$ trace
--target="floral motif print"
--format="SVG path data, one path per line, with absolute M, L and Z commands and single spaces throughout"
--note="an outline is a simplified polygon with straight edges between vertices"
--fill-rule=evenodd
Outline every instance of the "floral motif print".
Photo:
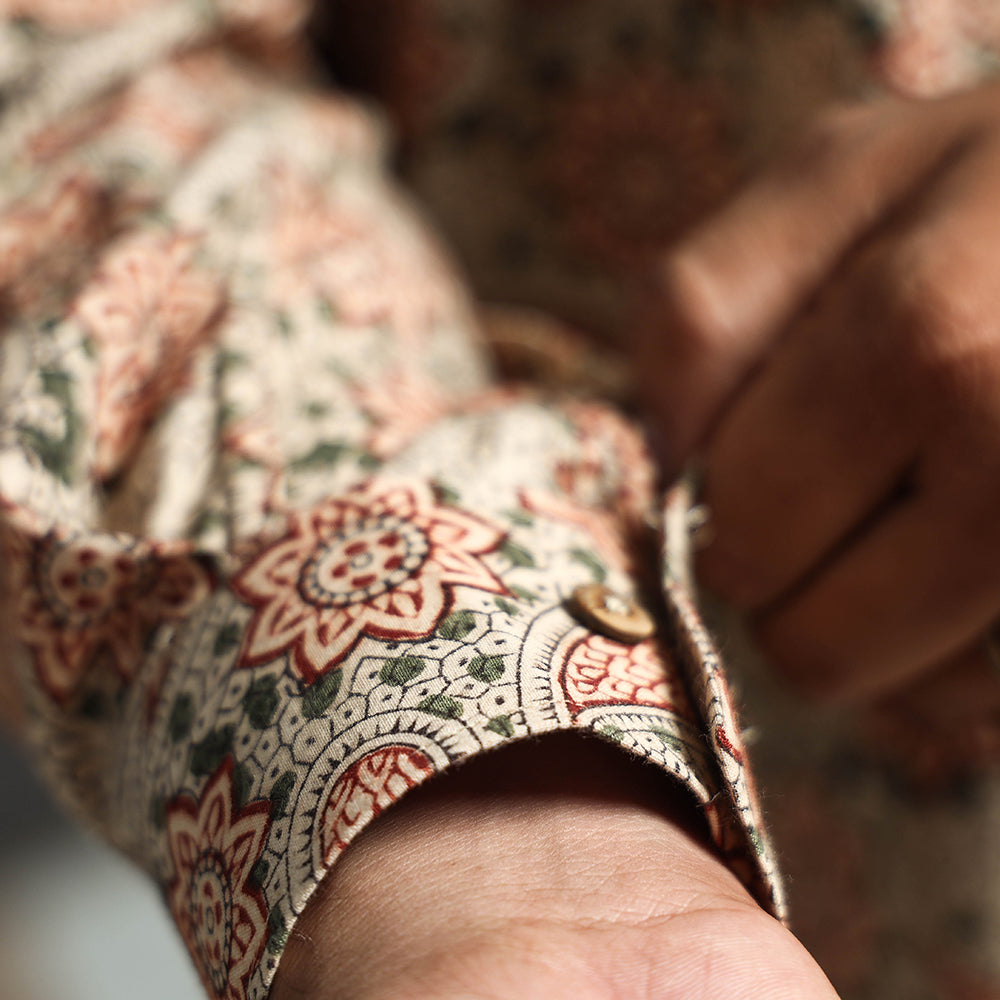
M 351 767 L 339 780 L 327 805 L 323 820 L 323 856 L 329 863 L 341 852 L 361 829 L 409 790 L 434 773 L 434 766 L 423 753 L 408 746 L 391 746 L 369 753 Z
M 210 996 L 224 1000 L 246 1000 L 248 980 L 265 945 L 268 914 L 260 888 L 254 882 L 253 871 L 262 854 L 270 826 L 271 803 L 267 800 L 254 802 L 240 808 L 236 804 L 232 758 L 228 758 L 210 780 L 199 801 L 184 793 L 167 806 L 167 834 L 174 875 L 168 887 L 168 903 Z
M 423 373 L 402 369 L 390 373 L 382 381 L 356 386 L 358 405 L 371 421 L 372 427 L 366 442 L 366 448 L 376 457 L 387 458 L 399 451 L 424 428 L 447 411 L 447 402 L 441 388 Z
M 655 465 L 640 429 L 605 406 L 586 402 L 572 401 L 565 406 L 566 415 L 572 423 L 579 440 L 583 457 L 575 463 L 562 463 L 557 471 L 559 486 L 581 503 L 606 503 L 609 488 L 614 490 L 614 507 L 625 517 L 640 519 L 646 515 L 656 494 L 653 472 Z M 618 475 L 610 486 L 605 475 L 594 475 L 597 467 L 605 468 L 609 454 L 615 457 Z
M 198 267 L 194 259 L 201 240 L 188 233 L 150 233 L 138 235 L 112 250 L 99 273 L 76 304 L 75 312 L 98 349 L 100 360 L 97 394 L 95 474 L 105 479 L 114 473 L 138 442 L 147 424 L 185 381 L 195 348 L 207 339 L 224 303 L 218 279 Z
M 72 115 L 47 120 L 27 140 L 24 153 L 33 165 L 42 167 L 77 151 L 95 138 L 113 122 L 118 108 L 118 95 L 111 94 L 82 108 Z
M 226 104 L 232 99 L 223 76 L 217 101 L 210 104 L 201 103 L 185 98 L 184 90 L 193 93 L 211 73 L 211 61 L 203 56 L 199 57 L 206 67 L 198 67 L 199 55 L 161 66 L 124 91 L 115 105 L 114 124 L 130 128 L 141 137 L 142 142 L 164 147 L 179 161 L 198 150 L 209 136 Z
M 340 664 L 364 634 L 391 641 L 428 636 L 450 611 L 456 587 L 467 587 L 502 595 L 508 591 L 481 557 L 497 549 L 505 535 L 499 529 L 459 509 L 437 504 L 429 487 L 419 482 L 395 483 L 372 480 L 344 496 L 290 517 L 288 534 L 256 557 L 231 583 L 236 593 L 256 609 L 241 652 L 240 665 L 251 666 L 271 662 L 287 651 L 298 674 L 310 681 Z
M 355 327 L 386 325 L 405 337 L 422 338 L 437 319 L 450 308 L 454 298 L 454 287 L 442 263 L 430 245 L 412 240 L 412 234 L 398 227 L 399 219 L 390 222 L 384 212 L 339 204 L 330 187 L 284 163 L 275 163 L 267 172 L 267 189 L 272 192 L 272 225 L 269 246 L 272 257 L 271 295 L 277 307 L 289 308 L 305 296 L 322 298 L 339 322 Z
M 590 540 L 598 556 L 611 567 L 622 568 L 629 566 L 632 561 L 632 555 L 624 543 L 616 517 L 604 509 L 587 506 L 566 498 L 564 495 L 532 489 L 522 490 L 519 498 L 521 505 L 527 512 L 576 526 L 582 530 Z
M 0 218 L 0 304 L 4 309 L 24 313 L 35 311 L 44 304 L 52 305 L 53 294 L 86 272 L 93 249 L 108 232 L 112 222 L 112 205 L 108 193 L 94 177 L 85 171 L 74 171 L 65 175 L 41 198 L 11 207 Z
M 597 635 L 590 635 L 574 644 L 569 650 L 560 672 L 560 678 L 568 706 L 574 715 L 593 705 L 631 704 L 656 706 L 688 719 L 694 719 L 694 712 L 675 673 L 668 673 L 664 666 L 664 653 L 650 640 L 631 646 Z
M 19 638 L 32 651 L 38 678 L 50 696 L 59 702 L 71 696 L 100 653 L 112 672 L 127 682 L 141 663 L 145 637 L 158 624 L 183 618 L 209 592 L 211 581 L 207 571 L 179 547 L 172 548 L 107 534 L 61 537 L 53 533 L 35 542 L 8 525 L 5 532 Z

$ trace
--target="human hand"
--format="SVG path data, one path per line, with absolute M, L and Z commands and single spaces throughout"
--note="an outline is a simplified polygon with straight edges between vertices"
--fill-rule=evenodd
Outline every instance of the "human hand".
M 760 641 L 781 669 L 808 691 L 837 696 L 877 696 L 942 668 L 969 701 L 998 685 L 981 643 L 1000 610 L 1000 87 L 992 84 L 962 95 L 923 103 L 892 100 L 834 110 L 712 218 L 662 259 L 640 314 L 636 357 L 652 417 L 670 446 L 669 470 L 698 455 L 713 537 L 698 555 L 699 579 L 750 614 Z
M 772 1000 L 835 1000 L 836 993 L 805 950 L 784 927 L 761 910 L 707 846 L 692 801 L 660 773 L 595 740 L 564 733 L 486 754 L 414 791 L 365 830 L 323 882 L 293 932 L 272 991 L 271 1000 L 611 1000 L 747 1000 L 765 995 Z

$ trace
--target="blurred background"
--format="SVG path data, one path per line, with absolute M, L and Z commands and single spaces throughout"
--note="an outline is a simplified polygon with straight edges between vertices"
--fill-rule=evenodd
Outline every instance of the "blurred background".
M 0 732 L 0 1000 L 199 1000 L 204 994 L 157 890 L 138 870 L 59 814 L 17 751 Z

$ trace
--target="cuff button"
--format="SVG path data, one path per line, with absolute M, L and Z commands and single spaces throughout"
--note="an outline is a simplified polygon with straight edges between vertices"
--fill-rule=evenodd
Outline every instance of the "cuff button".
M 634 599 L 624 596 L 601 584 L 593 583 L 577 587 L 571 595 L 570 610 L 581 623 L 607 637 L 626 644 L 636 644 L 650 638 L 655 632 L 655 621 Z

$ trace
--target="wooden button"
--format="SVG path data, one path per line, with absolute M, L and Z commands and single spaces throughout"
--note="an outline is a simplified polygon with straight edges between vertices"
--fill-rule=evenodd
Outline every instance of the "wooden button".
M 651 637 L 655 630 L 655 623 L 650 615 L 632 599 L 623 597 L 604 585 L 595 583 L 579 586 L 574 590 L 571 600 L 572 609 L 582 623 L 614 640 L 628 644 L 635 644 Z

